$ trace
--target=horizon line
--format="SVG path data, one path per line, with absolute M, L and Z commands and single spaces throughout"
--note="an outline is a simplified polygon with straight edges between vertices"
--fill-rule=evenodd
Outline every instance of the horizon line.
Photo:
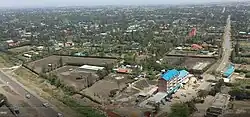
M 241 3 L 250 2 L 250 1 L 222 1 L 218 2 L 205 2 L 199 3 L 201 2 L 193 3 L 180 3 L 164 4 L 159 4 L 161 3 L 153 4 L 114 4 L 98 5 L 58 5 L 38 6 L 39 5 L 31 6 L 13 6 L 15 7 L 11 6 L 0 6 L 0 9 L 22 9 L 39 8 L 52 8 L 69 7 L 97 7 L 114 6 L 119 6 L 117 7 L 126 6 L 177 6 L 194 5 L 210 5 L 214 4 L 231 3 Z

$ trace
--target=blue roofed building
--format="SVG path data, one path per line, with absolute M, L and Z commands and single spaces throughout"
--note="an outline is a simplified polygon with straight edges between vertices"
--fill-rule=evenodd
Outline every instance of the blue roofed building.
M 167 72 L 163 73 L 160 79 L 159 78 L 158 89 L 160 92 L 167 92 L 167 89 L 170 87 L 172 87 L 170 86 L 175 84 L 172 84 L 178 81 L 179 71 L 175 69 L 171 69 L 173 70 L 168 70 Z
M 191 76 L 188 71 L 184 70 L 181 70 L 179 71 L 175 69 L 170 69 L 172 70 L 167 70 L 166 72 L 162 73 L 162 74 L 158 82 L 158 92 L 154 95 L 153 95 L 148 99 L 142 102 L 139 106 L 142 107 L 147 107 L 147 105 L 153 102 L 154 103 L 164 104 L 165 105 L 166 100 L 167 102 L 167 98 L 179 90 L 183 85 L 183 81 Z
M 224 77 L 229 78 L 230 78 L 230 77 L 233 73 L 235 70 L 235 68 L 233 64 L 230 64 L 227 68 L 225 72 L 223 74 Z
M 162 73 L 162 78 L 167 81 L 169 81 L 179 75 L 179 71 L 175 69 L 171 69 L 173 70 L 169 70 L 163 74 Z
M 181 83 L 185 83 L 189 80 L 188 79 L 189 72 L 185 70 L 181 70 L 180 72 L 179 70 L 178 82 Z
M 189 73 L 189 72 L 185 70 L 181 70 L 180 72 L 179 70 L 179 74 L 178 79 L 182 79 L 186 77 Z

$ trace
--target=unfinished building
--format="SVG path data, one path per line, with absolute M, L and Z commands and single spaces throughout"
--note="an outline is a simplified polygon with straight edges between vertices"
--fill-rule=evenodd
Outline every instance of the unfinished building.
M 209 117 L 219 117 L 223 115 L 226 110 L 227 110 L 230 98 L 230 95 L 226 94 L 217 93 L 213 101 L 211 106 L 206 110 L 206 115 L 204 116 Z

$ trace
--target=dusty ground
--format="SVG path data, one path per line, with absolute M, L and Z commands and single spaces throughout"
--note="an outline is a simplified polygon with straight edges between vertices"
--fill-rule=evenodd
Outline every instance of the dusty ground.
M 77 57 L 62 56 L 64 57 L 56 56 L 52 55 L 54 56 L 50 56 L 46 58 L 29 63 L 28 65 L 32 70 L 33 68 L 36 72 L 40 73 L 42 69 L 42 67 L 48 68 L 48 64 L 52 64 L 53 68 L 54 67 L 59 63 L 60 58 L 62 58 L 63 62 L 64 63 L 73 64 L 82 65 L 87 64 L 91 65 L 102 66 L 106 64 L 112 64 L 116 62 L 116 59 L 110 59 L 94 58 Z
M 198 51 L 187 51 L 183 50 L 183 51 L 173 49 L 172 51 L 167 54 L 173 55 L 177 54 L 175 55 L 188 55 L 186 54 L 191 55 L 198 55 L 199 54 Z
M 62 67 L 53 71 L 53 73 L 55 73 L 58 77 L 59 78 L 64 81 L 64 82 L 70 86 L 72 86 L 76 88 L 76 89 L 80 91 L 81 90 L 87 87 L 87 82 L 91 83 L 89 84 L 94 84 L 99 78 L 97 74 L 95 72 L 91 71 L 79 70 L 78 67 L 74 66 L 65 66 L 63 67 Z M 78 78 L 83 78 L 81 79 L 76 79 Z
M 126 83 L 133 81 L 130 79 L 128 79 L 128 75 L 124 74 L 115 74 L 111 73 L 106 77 L 104 79 L 97 82 L 95 84 L 88 88 L 80 92 L 87 95 L 88 95 L 101 102 L 106 102 L 108 100 L 109 96 L 111 90 L 117 89 L 121 88 L 119 89 L 121 90 L 126 87 Z M 119 77 L 123 79 L 116 80 L 116 77 Z M 119 83 L 119 87 L 118 85 Z
M 185 60 L 182 64 L 184 66 L 186 66 L 186 68 L 191 68 L 195 66 L 198 62 L 208 62 L 212 63 L 215 62 L 215 59 L 209 58 L 190 58 L 190 57 L 186 59 Z
M 8 49 L 8 51 L 15 53 L 19 53 L 26 52 L 30 50 L 31 50 L 32 47 L 30 46 L 24 46 L 15 48 L 11 49 Z
M 180 66 L 188 68 L 192 68 L 193 67 L 199 62 L 208 62 L 212 63 L 217 60 L 213 59 L 214 58 L 200 58 L 184 57 L 177 57 L 169 56 L 165 56 L 163 59 L 165 60 L 163 61 L 171 65 Z

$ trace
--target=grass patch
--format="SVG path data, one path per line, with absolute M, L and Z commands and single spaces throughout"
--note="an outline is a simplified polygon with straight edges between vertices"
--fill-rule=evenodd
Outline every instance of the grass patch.
M 17 75 L 23 78 L 24 77 L 29 78 L 27 79 L 32 79 L 38 77 L 38 76 L 30 71 L 25 69 L 26 68 L 20 68 L 14 71 L 16 75 Z
M 0 52 L 0 65 L 1 69 L 3 67 L 11 67 L 13 65 L 11 61 L 10 60 L 11 57 L 4 53 Z

